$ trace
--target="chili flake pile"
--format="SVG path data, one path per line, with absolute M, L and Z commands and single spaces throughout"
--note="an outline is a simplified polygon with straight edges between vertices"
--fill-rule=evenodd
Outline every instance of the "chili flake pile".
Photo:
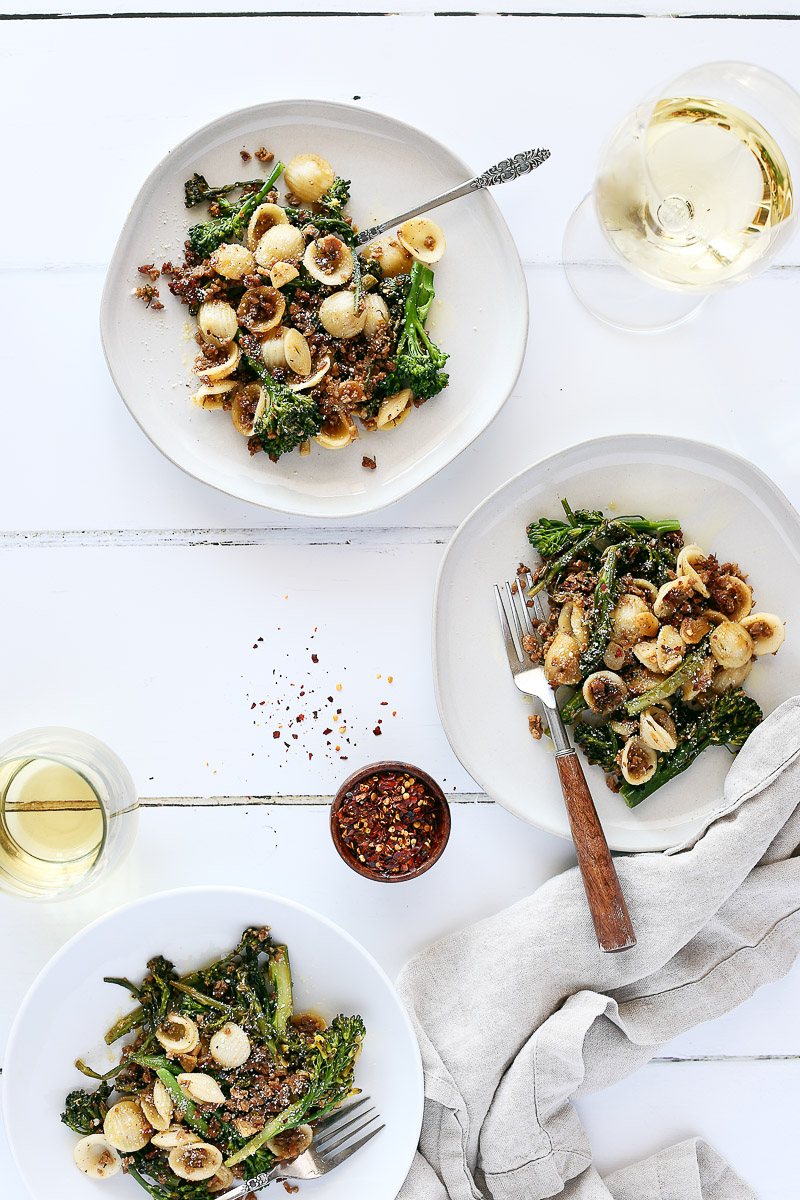
M 439 803 L 412 774 L 386 772 L 369 776 L 346 793 L 336 818 L 342 840 L 358 862 L 386 876 L 406 874 L 419 868 L 433 854 L 441 820 Z

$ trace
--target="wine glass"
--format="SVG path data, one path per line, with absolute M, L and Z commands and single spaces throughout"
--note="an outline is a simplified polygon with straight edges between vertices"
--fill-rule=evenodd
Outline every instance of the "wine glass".
M 90 735 L 76 730 L 52 727 L 36 729 L 17 734 L 0 744 L 0 890 L 29 899 L 51 899 L 78 895 L 117 867 L 132 846 L 137 826 L 137 798 L 134 783 L 125 765 L 109 747 Z
M 792 177 L 800 180 L 800 95 L 781 78 L 755 65 L 720 61 L 693 68 L 657 90 L 622 121 L 603 149 L 593 191 L 574 212 L 564 235 L 564 262 L 569 282 L 581 302 L 604 322 L 631 331 L 656 331 L 677 325 L 697 310 L 711 292 L 739 283 L 764 270 L 793 234 L 798 215 L 793 206 Z

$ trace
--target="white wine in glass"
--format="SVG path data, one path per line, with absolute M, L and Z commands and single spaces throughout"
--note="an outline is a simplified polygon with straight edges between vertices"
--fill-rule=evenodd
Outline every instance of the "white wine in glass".
M 800 96 L 781 79 L 750 64 L 719 63 L 693 69 L 669 84 L 630 114 L 616 129 L 602 154 L 593 192 L 575 212 L 565 235 L 565 264 L 571 284 L 581 300 L 599 317 L 623 328 L 650 330 L 669 327 L 692 313 L 711 291 L 741 282 L 765 268 L 793 232 L 796 221 L 792 191 L 792 167 L 799 177 L 798 140 L 800 133 Z
M 108 746 L 87 734 L 71 729 L 45 728 L 19 733 L 0 744 L 0 890 L 29 899 L 48 899 L 77 895 L 98 882 L 121 862 L 133 843 L 137 821 L 137 800 L 134 783 L 126 767 Z

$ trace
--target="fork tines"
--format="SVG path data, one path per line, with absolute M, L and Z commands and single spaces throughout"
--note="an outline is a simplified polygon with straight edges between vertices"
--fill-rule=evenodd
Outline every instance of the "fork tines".
M 380 1119 L 375 1106 L 363 1110 L 363 1105 L 370 1102 L 368 1095 L 355 1103 L 337 1111 L 316 1126 L 313 1147 L 328 1169 L 338 1166 L 368 1142 L 385 1127 L 383 1124 L 371 1130 L 354 1143 L 352 1139 Z M 351 1114 L 357 1109 L 362 1109 L 355 1118 Z M 343 1123 L 341 1117 L 352 1117 Z M 318 1136 L 321 1129 L 322 1137 Z
M 494 585 L 501 626 L 506 643 L 506 647 L 510 654 L 510 641 L 520 661 L 528 661 L 522 643 L 523 636 L 535 636 L 536 632 L 531 615 L 532 610 L 537 622 L 545 619 L 539 595 L 532 597 L 532 609 L 528 607 L 525 594 L 533 584 L 530 572 L 526 571 L 516 577 L 516 589 L 507 579 L 502 586 Z

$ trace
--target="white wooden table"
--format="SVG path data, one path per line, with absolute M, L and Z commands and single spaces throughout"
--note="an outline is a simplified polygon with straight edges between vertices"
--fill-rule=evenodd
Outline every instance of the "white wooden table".
M 17 13 L 1 23 L 4 185 L 0 194 L 3 416 L 0 528 L 3 572 L 3 677 L 0 730 L 53 723 L 87 729 L 109 742 L 130 765 L 143 799 L 139 838 L 129 861 L 105 886 L 78 900 L 43 907 L 0 897 L 0 1047 L 24 991 L 55 949 L 89 920 L 118 904 L 155 890 L 209 880 L 265 887 L 315 906 L 352 931 L 392 973 L 414 952 L 441 935 L 518 899 L 573 861 L 569 845 L 521 824 L 481 794 L 454 758 L 438 725 L 427 649 L 433 585 L 443 547 L 454 527 L 489 490 L 529 463 L 577 440 L 610 432 L 670 432 L 712 441 L 750 457 L 800 506 L 796 364 L 800 248 L 747 287 L 715 299 L 695 321 L 667 335 L 635 338 L 597 324 L 573 299 L 558 261 L 563 223 L 590 183 L 597 151 L 609 129 L 651 84 L 697 62 L 727 58 L 760 62 L 800 86 L 800 33 L 795 0 L 731 9 L 727 0 L 684 0 L 675 18 L 660 0 L 561 0 L 526 11 L 521 0 L 506 0 L 504 13 L 429 13 L 423 0 L 403 0 L 400 13 L 383 14 L 381 0 L 364 0 L 360 14 L 335 15 L 332 0 L 290 5 L 311 15 L 220 15 L 220 0 L 116 0 L 124 12 L 103 15 L 96 0 L 76 0 L 70 14 L 53 13 L 47 0 L 6 0 Z M 477 444 L 415 495 L 351 527 L 319 527 L 237 503 L 182 475 L 157 453 L 130 419 L 108 378 L 96 330 L 103 272 L 130 200 L 155 161 L 185 134 L 228 109 L 299 94 L 362 104 L 420 125 L 478 168 L 534 143 L 552 147 L 553 160 L 538 176 L 496 193 L 526 263 L 532 314 L 528 359 L 514 396 Z M 800 1104 L 800 968 L 738 1010 L 665 1046 L 658 1059 L 622 1085 L 579 1103 L 602 1171 L 694 1134 L 707 1136 L 766 1200 L 790 1200 L 800 1188 L 792 1162 Z M 341 776 L 364 761 L 393 755 L 417 762 L 443 781 L 453 800 L 453 839 L 441 864 L 421 880 L 395 889 L 362 882 L 337 859 L 327 832 L 327 802 Z M 342 707 L 340 753 L 327 752 L 321 724 L 305 728 L 290 752 L 272 738 L 271 714 L 304 684 Z M 210 50 L 230 39 L 261 47 L 259 71 L 219 73 L 219 86 L 194 92 Z M 2 1195 L 25 1195 L 0 1139 Z

